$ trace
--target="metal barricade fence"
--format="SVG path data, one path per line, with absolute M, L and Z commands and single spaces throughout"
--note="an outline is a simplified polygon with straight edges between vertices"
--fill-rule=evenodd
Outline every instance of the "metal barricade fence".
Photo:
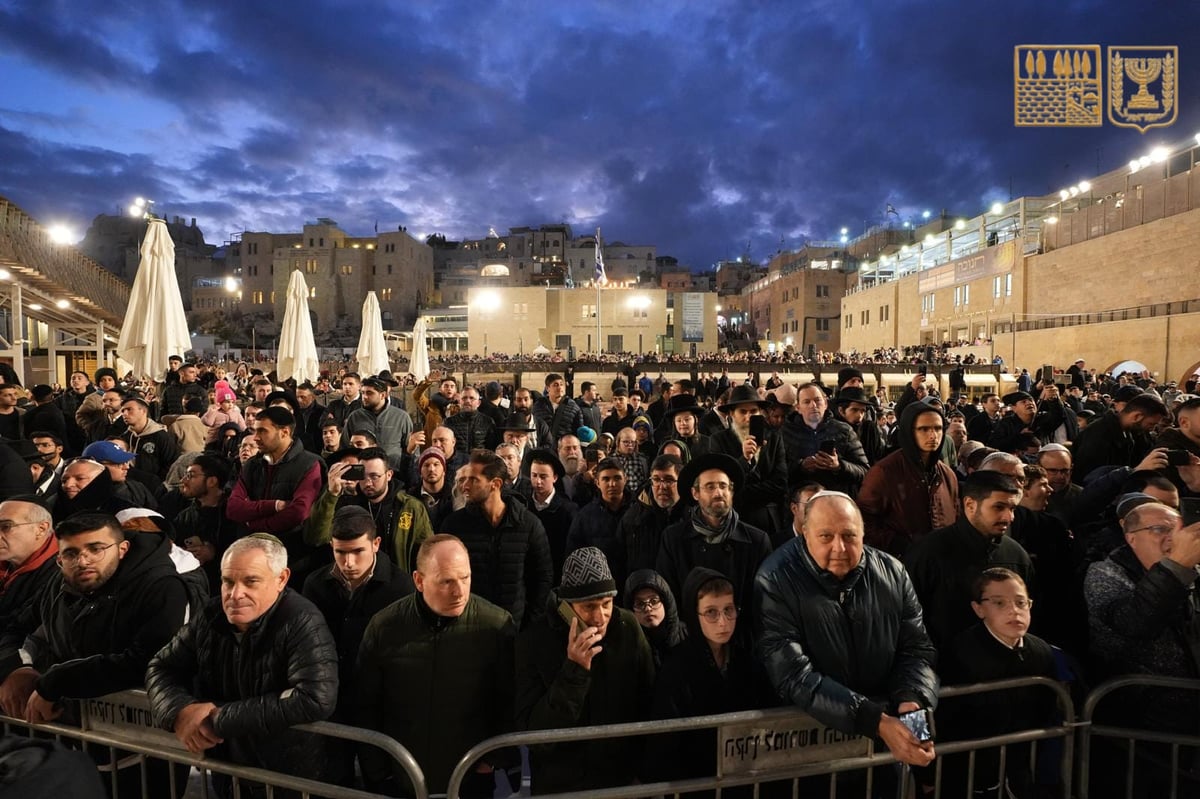
M 1200 680 L 1146 675 L 1135 675 L 1112 679 L 1096 687 L 1085 700 L 1081 720 L 1079 799 L 1089 799 L 1091 786 L 1092 750 L 1097 738 L 1126 742 L 1125 752 L 1123 796 L 1134 797 L 1135 791 L 1136 765 L 1138 761 L 1138 743 L 1161 744 L 1169 748 L 1170 785 L 1168 794 L 1154 794 L 1172 799 L 1180 796 L 1193 797 L 1200 784 L 1200 773 L 1192 772 L 1189 778 L 1193 781 L 1189 792 L 1180 794 L 1180 747 L 1186 747 L 1192 750 L 1193 769 L 1200 758 L 1200 716 L 1192 715 L 1197 733 L 1191 735 L 1125 727 L 1119 727 L 1095 723 L 1096 710 L 1104 699 L 1121 690 L 1136 687 L 1173 689 L 1200 693 Z M 1113 785 L 1104 785 L 1103 796 L 1113 796 Z M 1193 706 L 1200 709 L 1200 695 Z
M 267 797 L 274 797 L 279 790 L 299 792 L 303 797 L 326 797 L 330 799 L 375 799 L 378 795 L 367 791 L 295 776 L 281 772 L 231 763 L 188 752 L 173 734 L 151 726 L 147 695 L 141 690 L 130 690 L 80 702 L 81 727 L 56 723 L 36 724 L 0 715 L 5 734 L 10 734 L 12 727 L 24 728 L 32 735 L 80 742 L 80 749 L 90 753 L 95 749 L 107 750 L 109 764 L 121 764 L 120 770 L 113 766 L 100 766 L 102 777 L 110 783 L 112 799 L 136 799 L 120 792 L 118 772 L 136 766 L 140 771 L 141 799 L 161 799 L 149 794 L 148 761 L 164 761 L 174 765 L 193 767 L 200 771 L 202 796 L 206 799 L 214 794 L 209 790 L 208 773 L 229 776 L 235 796 L 246 796 L 248 783 L 264 786 Z M 328 738 L 372 746 L 384 752 L 404 771 L 413 787 L 414 799 L 429 799 L 423 773 L 411 754 L 394 739 L 376 731 L 332 722 L 318 722 L 289 728 L 321 735 Z M 171 799 L 182 798 L 188 786 L 178 784 L 176 768 L 167 768 Z
M 791 796 L 799 796 L 799 780 L 808 777 L 830 776 L 829 796 L 836 796 L 838 775 L 897 764 L 890 752 L 874 752 L 872 740 L 841 733 L 794 709 L 780 708 L 679 719 L 509 733 L 479 742 L 460 759 L 449 779 L 447 799 L 458 799 L 462 783 L 480 757 L 498 749 L 610 738 L 639 737 L 714 729 L 718 765 L 714 776 L 548 795 L 553 799 L 634 799 L 753 785 L 755 797 L 764 783 L 791 782 Z M 1063 720 L 1054 726 L 977 739 L 937 743 L 938 758 L 932 770 L 935 780 L 933 796 L 941 796 L 943 756 L 964 753 L 968 755 L 968 785 L 973 781 L 976 755 L 981 750 L 1000 748 L 998 782 L 1004 782 L 1006 749 L 1013 745 L 1053 739 L 1064 741 L 1060 764 L 1062 797 L 1071 797 L 1076 725 L 1073 703 L 1065 685 L 1046 677 L 1031 677 L 943 688 L 939 696 L 944 699 L 1034 687 L 1053 692 Z M 871 797 L 873 773 L 867 770 L 863 795 Z M 901 792 L 907 791 L 907 767 L 899 779 Z M 1036 767 L 1036 747 L 1030 746 L 1031 770 Z

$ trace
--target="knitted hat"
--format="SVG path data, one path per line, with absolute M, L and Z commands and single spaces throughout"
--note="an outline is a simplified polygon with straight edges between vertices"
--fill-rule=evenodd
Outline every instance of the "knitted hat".
M 578 602 L 616 596 L 617 587 L 604 553 L 596 547 L 582 547 L 571 552 L 564 561 L 558 594 L 560 599 L 570 602 Z
M 446 459 L 443 453 L 438 449 L 434 447 L 429 447 L 420 455 L 418 462 L 418 470 L 422 466 L 425 461 L 431 459 L 435 459 L 439 460 L 444 468 L 446 467 Z
M 597 436 L 596 432 L 591 428 L 586 426 L 582 426 L 576 430 L 576 436 L 585 447 L 588 444 L 592 443 L 596 440 Z
M 228 400 L 232 401 L 236 400 L 236 395 L 226 380 L 219 380 L 215 385 L 215 398 L 218 403 Z
M 837 386 L 840 388 L 845 385 L 847 381 L 856 378 L 860 380 L 864 380 L 864 375 L 862 371 L 853 367 L 844 367 L 837 372 Z

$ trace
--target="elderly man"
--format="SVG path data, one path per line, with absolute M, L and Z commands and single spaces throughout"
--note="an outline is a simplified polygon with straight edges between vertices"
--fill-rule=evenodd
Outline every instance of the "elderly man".
M 64 520 L 75 513 L 82 511 L 101 511 L 112 514 L 129 507 L 129 503 L 114 494 L 112 479 L 107 468 L 101 463 L 88 459 L 75 459 L 64 471 L 60 488 L 54 504 L 53 513 L 56 522 Z
M 1087 571 L 1084 588 L 1089 620 L 1091 657 L 1095 679 L 1143 674 L 1194 679 L 1200 672 L 1200 652 L 1194 644 L 1200 637 L 1200 616 L 1197 612 L 1197 567 L 1200 563 L 1200 523 L 1183 527 L 1177 511 L 1157 502 L 1134 507 L 1121 522 L 1126 542 Z M 1113 718 L 1123 726 L 1194 735 L 1200 708 L 1195 692 L 1157 688 L 1145 688 L 1117 694 Z M 1137 747 L 1138 755 L 1160 763 L 1156 768 L 1142 762 L 1133 770 L 1136 776 L 1135 796 L 1165 796 L 1170 792 L 1162 763 L 1170 752 L 1151 744 Z
M 816 383 L 809 383 L 798 390 L 795 412 L 789 415 L 782 429 L 784 443 L 789 461 L 795 465 L 788 477 L 791 483 L 814 480 L 831 489 L 842 491 L 852 496 L 856 495 L 870 464 L 858 436 L 848 422 L 838 418 L 829 408 L 824 389 Z M 868 402 L 862 395 L 861 389 L 846 389 L 843 406 L 853 407 L 856 403 L 866 409 Z M 864 417 L 860 415 L 857 420 L 861 423 Z
M 294 725 L 326 719 L 334 712 L 338 691 L 338 662 L 335 642 L 318 608 L 288 587 L 287 551 L 280 540 L 268 534 L 254 534 L 233 543 L 222 556 L 222 596 L 209 602 L 153 659 L 144 675 L 155 724 L 172 732 L 193 754 L 211 751 L 219 759 L 318 780 L 328 778 L 330 764 L 322 737 L 289 729 Z M 219 795 L 232 796 L 228 778 L 213 777 Z
M 588 546 L 567 555 L 559 588 L 550 595 L 550 612 L 519 636 L 516 653 L 516 716 L 519 729 L 551 729 L 642 720 L 649 712 L 654 674 L 653 655 L 637 620 L 629 611 L 614 606 L 617 587 L 602 551 Z M 529 748 L 534 794 L 579 791 L 632 784 L 641 760 L 638 740 L 630 738 L 594 739 Z
M 4 630 L 18 613 L 38 597 L 46 584 L 57 580 L 60 573 L 56 561 L 59 546 L 53 533 L 51 515 L 39 498 L 31 495 L 20 495 L 0 504 L 0 613 L 0 631 Z
M 1074 523 L 1077 513 L 1082 510 L 1080 499 L 1084 491 L 1080 486 L 1072 482 L 1073 466 L 1071 451 L 1062 444 L 1050 443 L 1040 449 L 1037 456 L 1037 464 L 1045 471 L 1052 493 L 1046 510 L 1069 527 Z
M 361 647 L 355 688 L 358 697 L 356 724 L 388 734 L 410 750 L 420 764 L 430 792 L 444 793 L 453 768 L 466 751 L 483 739 L 511 731 L 513 721 L 514 645 L 516 631 L 509 613 L 471 592 L 472 574 L 469 554 L 459 539 L 441 533 L 426 540 L 419 549 L 413 580 L 418 591 L 380 611 L 367 627 Z M 364 747 L 361 757 L 365 782 L 369 790 L 395 795 L 412 792 L 403 775 L 393 771 L 389 759 L 373 747 Z M 503 750 L 476 764 L 462 787 L 461 797 L 491 797 L 495 790 L 492 768 L 505 765 Z
M 701 566 L 722 572 L 733 585 L 737 596 L 750 597 L 756 571 L 772 550 L 768 536 L 764 531 L 743 521 L 736 510 L 738 494 L 743 490 L 744 476 L 739 463 L 727 455 L 712 453 L 688 462 L 680 474 L 678 490 L 690 497 L 696 506 L 684 511 L 680 521 L 664 529 L 655 569 L 667 582 L 674 596 L 682 596 L 683 585 L 693 568 Z
M 914 765 L 927 766 L 935 757 L 932 742 L 920 743 L 898 717 L 905 712 L 935 708 L 939 683 L 933 666 L 937 655 L 924 628 L 921 609 L 908 574 L 897 559 L 864 544 L 863 519 L 851 498 L 837 492 L 818 492 L 807 504 L 802 538 L 774 553 L 760 568 L 754 585 L 759 635 L 757 650 L 775 690 L 802 710 L 842 732 L 880 739 L 898 760 Z

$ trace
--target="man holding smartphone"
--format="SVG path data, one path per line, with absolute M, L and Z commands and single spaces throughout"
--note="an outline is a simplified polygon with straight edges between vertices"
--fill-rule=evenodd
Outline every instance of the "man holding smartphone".
M 788 478 L 791 484 L 813 480 L 819 482 L 828 489 L 841 491 L 855 497 L 870 465 L 859 438 L 847 422 L 837 419 L 829 409 L 828 399 L 822 386 L 810 382 L 798 390 L 795 413 L 790 414 L 783 427 L 784 441 L 792 471 Z M 860 389 L 847 389 L 859 392 L 856 396 L 865 403 Z
M 709 453 L 727 455 L 739 462 L 746 476 L 738 494 L 734 498 L 735 508 L 745 522 L 774 536 L 777 530 L 775 506 L 785 498 L 787 484 L 787 472 L 784 444 L 778 432 L 769 430 L 762 415 L 768 403 L 760 399 L 755 388 L 748 385 L 741 385 L 732 389 L 727 402 L 717 409 L 729 418 L 729 426 L 713 435 L 709 441 Z

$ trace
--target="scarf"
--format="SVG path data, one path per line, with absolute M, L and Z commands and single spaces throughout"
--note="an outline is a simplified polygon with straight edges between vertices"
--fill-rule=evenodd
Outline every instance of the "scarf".
M 58 554 L 57 540 L 54 535 L 50 534 L 40 549 L 29 556 L 23 564 L 15 569 L 11 568 L 8 563 L 0 564 L 0 595 L 6 593 L 18 576 L 34 571 L 42 566 L 45 562 Z
M 738 513 L 731 508 L 720 527 L 716 528 L 709 526 L 702 513 L 700 507 L 695 507 L 691 513 L 692 528 L 704 538 L 708 544 L 720 544 L 727 540 L 733 528 L 738 522 Z

